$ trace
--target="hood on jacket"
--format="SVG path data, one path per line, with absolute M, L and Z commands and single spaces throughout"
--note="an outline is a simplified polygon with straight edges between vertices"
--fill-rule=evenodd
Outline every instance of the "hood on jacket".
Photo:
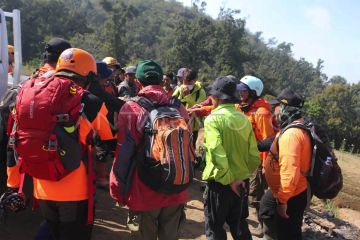
M 144 97 L 152 101 L 153 103 L 158 104 L 167 104 L 170 102 L 170 98 L 167 95 L 163 88 L 159 85 L 149 85 L 140 90 L 140 91 L 138 94 L 138 96 Z
M 270 111 L 272 110 L 272 108 L 271 104 L 270 104 L 265 100 L 263 98 L 259 98 L 252 104 L 251 108 L 258 108 L 262 107 L 265 108 Z

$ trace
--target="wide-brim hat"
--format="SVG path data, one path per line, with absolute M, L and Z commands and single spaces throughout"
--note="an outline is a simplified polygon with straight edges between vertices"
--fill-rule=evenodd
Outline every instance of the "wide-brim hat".
M 223 100 L 229 100 L 233 102 L 237 102 L 241 101 L 236 97 L 236 82 L 231 78 L 227 76 L 223 76 L 225 77 L 220 77 L 216 78 L 209 90 L 209 94 Z

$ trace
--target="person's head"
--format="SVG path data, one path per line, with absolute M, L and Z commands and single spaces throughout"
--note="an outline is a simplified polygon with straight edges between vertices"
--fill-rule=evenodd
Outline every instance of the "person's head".
M 162 68 L 158 63 L 153 60 L 146 60 L 139 62 L 139 63 L 136 68 L 136 77 L 139 81 L 144 87 L 151 85 L 160 85 L 162 81 L 163 72 Z
M 288 88 L 286 88 L 280 93 L 276 99 L 277 103 L 274 112 L 277 121 L 280 125 L 281 129 L 285 127 L 290 123 L 302 117 L 301 108 L 303 107 L 304 103 L 304 97 L 294 92 Z
M 95 80 L 97 73 L 97 67 L 96 62 L 94 58 L 91 54 L 84 50 L 77 48 L 70 48 L 62 52 L 58 60 L 55 71 L 57 75 L 61 75 L 61 73 L 74 81 L 79 85 L 83 87 L 87 87 L 90 82 Z
M 68 41 L 61 38 L 53 38 L 45 45 L 44 54 L 44 63 L 47 63 L 55 67 L 56 64 L 61 53 L 67 49 L 71 48 L 71 44 Z
M 124 74 L 125 73 L 124 69 L 122 69 L 120 64 L 115 58 L 111 57 L 106 57 L 101 61 L 107 64 L 108 68 L 109 68 L 112 70 L 113 74 L 111 77 L 114 81 L 117 86 L 121 81 L 123 81 L 125 77 Z
M 177 73 L 176 75 L 178 82 L 177 81 L 178 85 L 184 84 L 183 83 L 184 77 L 185 77 L 185 73 L 187 70 L 187 68 L 182 67 L 184 68 L 180 68 Z
M 238 100 L 235 95 L 236 95 L 236 81 L 230 77 L 226 76 L 222 77 L 220 77 L 216 78 L 210 89 L 209 94 L 211 95 L 213 102 L 214 107 L 216 107 L 222 104 L 227 103 L 233 103 L 238 102 Z
M 249 76 L 244 76 L 240 81 L 240 82 L 237 86 L 237 90 L 239 93 L 242 102 L 249 103 L 254 100 L 260 97 L 262 93 L 263 89 L 263 84 L 262 80 L 256 77 L 247 75 Z
M 14 46 L 10 45 L 8 45 L 8 60 L 9 64 L 12 64 L 14 61 Z
M 194 87 L 197 77 L 197 72 L 194 70 L 190 69 L 186 69 L 183 80 L 183 85 L 184 85 L 191 91 Z
M 171 82 L 172 84 L 174 74 L 171 72 L 167 73 L 166 72 L 163 76 L 163 78 L 162 85 L 168 87 L 170 87 Z
M 102 84 L 108 79 L 112 76 L 112 71 L 105 63 L 101 61 L 97 61 L 96 63 L 97 67 L 97 73 L 100 84 Z
M 133 85 L 135 82 L 135 76 L 136 70 L 136 66 L 128 66 L 125 70 L 125 82 L 126 80 L 129 84 Z

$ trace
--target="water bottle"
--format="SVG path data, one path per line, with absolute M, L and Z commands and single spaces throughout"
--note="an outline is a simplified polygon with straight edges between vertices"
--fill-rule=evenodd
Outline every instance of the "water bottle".
M 325 164 L 329 166 L 332 166 L 332 157 L 330 156 L 329 155 L 326 159 Z
M 332 158 L 333 157 L 329 156 L 325 159 L 327 160 L 323 163 L 325 164 L 321 166 L 320 173 L 321 178 L 318 180 L 321 182 L 317 183 L 321 185 L 320 186 L 326 182 L 322 182 L 320 181 L 325 181 L 327 180 L 329 175 L 331 174 L 332 164 Z

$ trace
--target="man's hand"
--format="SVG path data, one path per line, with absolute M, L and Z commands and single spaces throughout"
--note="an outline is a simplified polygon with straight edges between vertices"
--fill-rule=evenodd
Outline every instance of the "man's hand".
M 278 205 L 277 206 L 277 211 L 278 215 L 282 217 L 282 218 L 286 218 L 286 219 L 290 217 L 287 214 L 287 204 L 280 204 Z
M 184 86 L 181 88 L 181 90 L 183 95 L 185 96 L 189 94 L 190 92 L 188 88 Z
M 245 188 L 245 182 L 244 182 L 240 180 L 237 180 L 233 181 L 230 185 L 230 186 L 233 192 L 239 196 L 240 198 L 240 193 L 239 189 L 241 188 Z

